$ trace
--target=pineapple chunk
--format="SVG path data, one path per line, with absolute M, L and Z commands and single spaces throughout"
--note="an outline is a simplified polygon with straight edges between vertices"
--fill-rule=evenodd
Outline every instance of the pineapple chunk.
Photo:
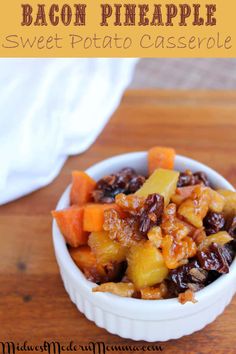
M 178 214 L 185 218 L 188 222 L 197 228 L 201 228 L 203 225 L 203 218 L 199 211 L 199 209 L 200 208 L 196 207 L 194 200 L 188 199 L 187 200 L 183 202 L 180 206 L 178 210 Z
M 85 274 L 88 279 L 95 282 L 99 282 L 106 281 L 107 277 L 105 270 L 103 266 L 97 262 L 95 255 L 92 252 L 89 246 L 86 245 L 75 248 L 73 247 L 69 247 L 69 252 L 72 258 L 75 263 Z
M 222 245 L 222 246 L 228 243 L 234 239 L 225 231 L 221 231 L 219 232 L 211 235 L 205 238 L 201 244 L 199 245 L 199 249 L 201 250 L 209 247 L 211 243 L 216 243 Z
M 225 199 L 225 204 L 223 210 L 223 212 L 226 217 L 230 217 L 231 216 L 236 215 L 236 192 L 234 191 L 222 189 L 219 189 L 217 192 L 222 195 Z
M 208 188 L 208 191 L 210 195 L 210 200 L 209 209 L 214 212 L 221 213 L 224 207 L 225 203 L 225 197 L 216 191 L 210 188 Z
M 156 169 L 153 173 L 146 181 L 143 185 L 135 194 L 141 197 L 146 197 L 150 194 L 157 193 L 163 196 L 165 201 L 165 205 L 168 205 L 171 197 L 175 192 L 176 189 L 179 176 L 179 172 L 172 170 L 160 169 Z
M 105 265 L 111 262 L 115 262 L 119 263 L 125 260 L 127 251 L 127 248 L 124 247 L 117 242 L 110 239 L 107 232 L 103 231 L 99 232 L 92 232 L 89 236 L 89 238 L 88 243 L 91 248 L 92 252 L 95 254 L 97 261 L 101 264 Z
M 128 254 L 127 259 L 128 263 L 127 274 L 128 278 L 132 281 L 136 288 L 138 289 L 149 286 L 152 286 L 163 281 L 168 275 L 168 270 L 164 262 L 163 257 L 160 251 L 148 240 L 148 241 L 138 243 L 137 245 L 132 246 Z

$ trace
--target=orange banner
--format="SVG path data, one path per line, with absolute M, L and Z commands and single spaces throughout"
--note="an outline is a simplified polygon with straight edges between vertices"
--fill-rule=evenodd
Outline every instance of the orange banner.
M 107 0 L 86 0 L 79 2 L 58 0 L 41 2 L 33 0 L 2 1 L 0 15 L 0 57 L 236 57 L 236 47 L 235 43 L 236 29 L 235 23 L 236 5 L 235 0 L 211 0 L 211 2 L 204 0 L 182 2 L 174 0 L 170 1 L 135 0 L 131 1 Z

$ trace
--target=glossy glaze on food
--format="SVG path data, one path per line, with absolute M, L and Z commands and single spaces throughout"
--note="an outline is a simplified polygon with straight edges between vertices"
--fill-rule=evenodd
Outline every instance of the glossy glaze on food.
M 223 190 L 216 191 L 211 187 L 207 176 L 204 172 L 178 171 L 173 170 L 175 156 L 172 149 L 156 147 L 149 151 L 148 156 L 149 176 L 142 176 L 131 168 L 125 167 L 120 171 L 104 177 L 96 182 L 83 172 L 74 172 L 71 193 L 71 208 L 53 212 L 62 233 L 70 246 L 69 250 L 72 258 L 88 279 L 99 284 L 93 291 L 111 292 L 121 296 L 153 300 L 164 299 L 178 296 L 181 303 L 194 300 L 194 293 L 211 283 L 222 274 L 227 273 L 235 255 L 235 219 L 236 201 L 235 192 Z

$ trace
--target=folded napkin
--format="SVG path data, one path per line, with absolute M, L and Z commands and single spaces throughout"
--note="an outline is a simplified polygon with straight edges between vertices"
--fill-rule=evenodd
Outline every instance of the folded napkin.
M 131 80 L 133 71 L 136 63 L 136 59 L 0 59 L 0 156 L 0 204 L 16 199 L 51 182 L 58 174 L 68 156 L 83 152 L 91 145 L 102 130 L 110 117 L 119 104 L 123 92 Z

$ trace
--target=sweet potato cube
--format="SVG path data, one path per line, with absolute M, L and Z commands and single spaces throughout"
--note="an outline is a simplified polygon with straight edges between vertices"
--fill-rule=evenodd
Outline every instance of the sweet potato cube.
M 85 231 L 94 232 L 98 232 L 103 230 L 104 218 L 104 211 L 110 209 L 118 209 L 119 207 L 115 204 L 100 204 L 93 203 L 85 205 L 84 210 L 84 215 L 83 228 Z
M 96 183 L 89 175 L 82 171 L 73 171 L 72 174 L 72 185 L 70 195 L 70 204 L 72 205 L 76 205 L 81 206 L 91 201 L 92 193 L 95 187 Z
M 71 247 L 69 248 L 69 252 L 72 258 L 78 267 L 83 271 L 86 269 L 90 269 L 93 268 L 96 263 L 96 258 L 95 256 L 88 245 L 82 245 L 84 246 L 76 247 L 77 248 Z
M 57 211 L 52 211 L 52 214 L 56 221 L 60 230 L 64 237 L 66 242 L 71 246 L 76 247 L 86 244 L 88 239 L 88 233 L 83 230 L 83 219 L 84 211 L 83 207 L 72 206 L 66 209 L 61 210 Z
M 159 146 L 151 148 L 148 152 L 148 166 L 149 174 L 152 174 L 157 168 L 172 169 L 174 168 L 175 150 L 171 148 L 163 147 L 157 147 Z
M 88 280 L 95 282 L 100 282 L 107 281 L 107 275 L 103 266 L 98 263 L 94 254 L 88 245 L 84 245 L 76 248 L 69 247 L 69 252 L 72 258 L 75 263 L 85 275 Z

